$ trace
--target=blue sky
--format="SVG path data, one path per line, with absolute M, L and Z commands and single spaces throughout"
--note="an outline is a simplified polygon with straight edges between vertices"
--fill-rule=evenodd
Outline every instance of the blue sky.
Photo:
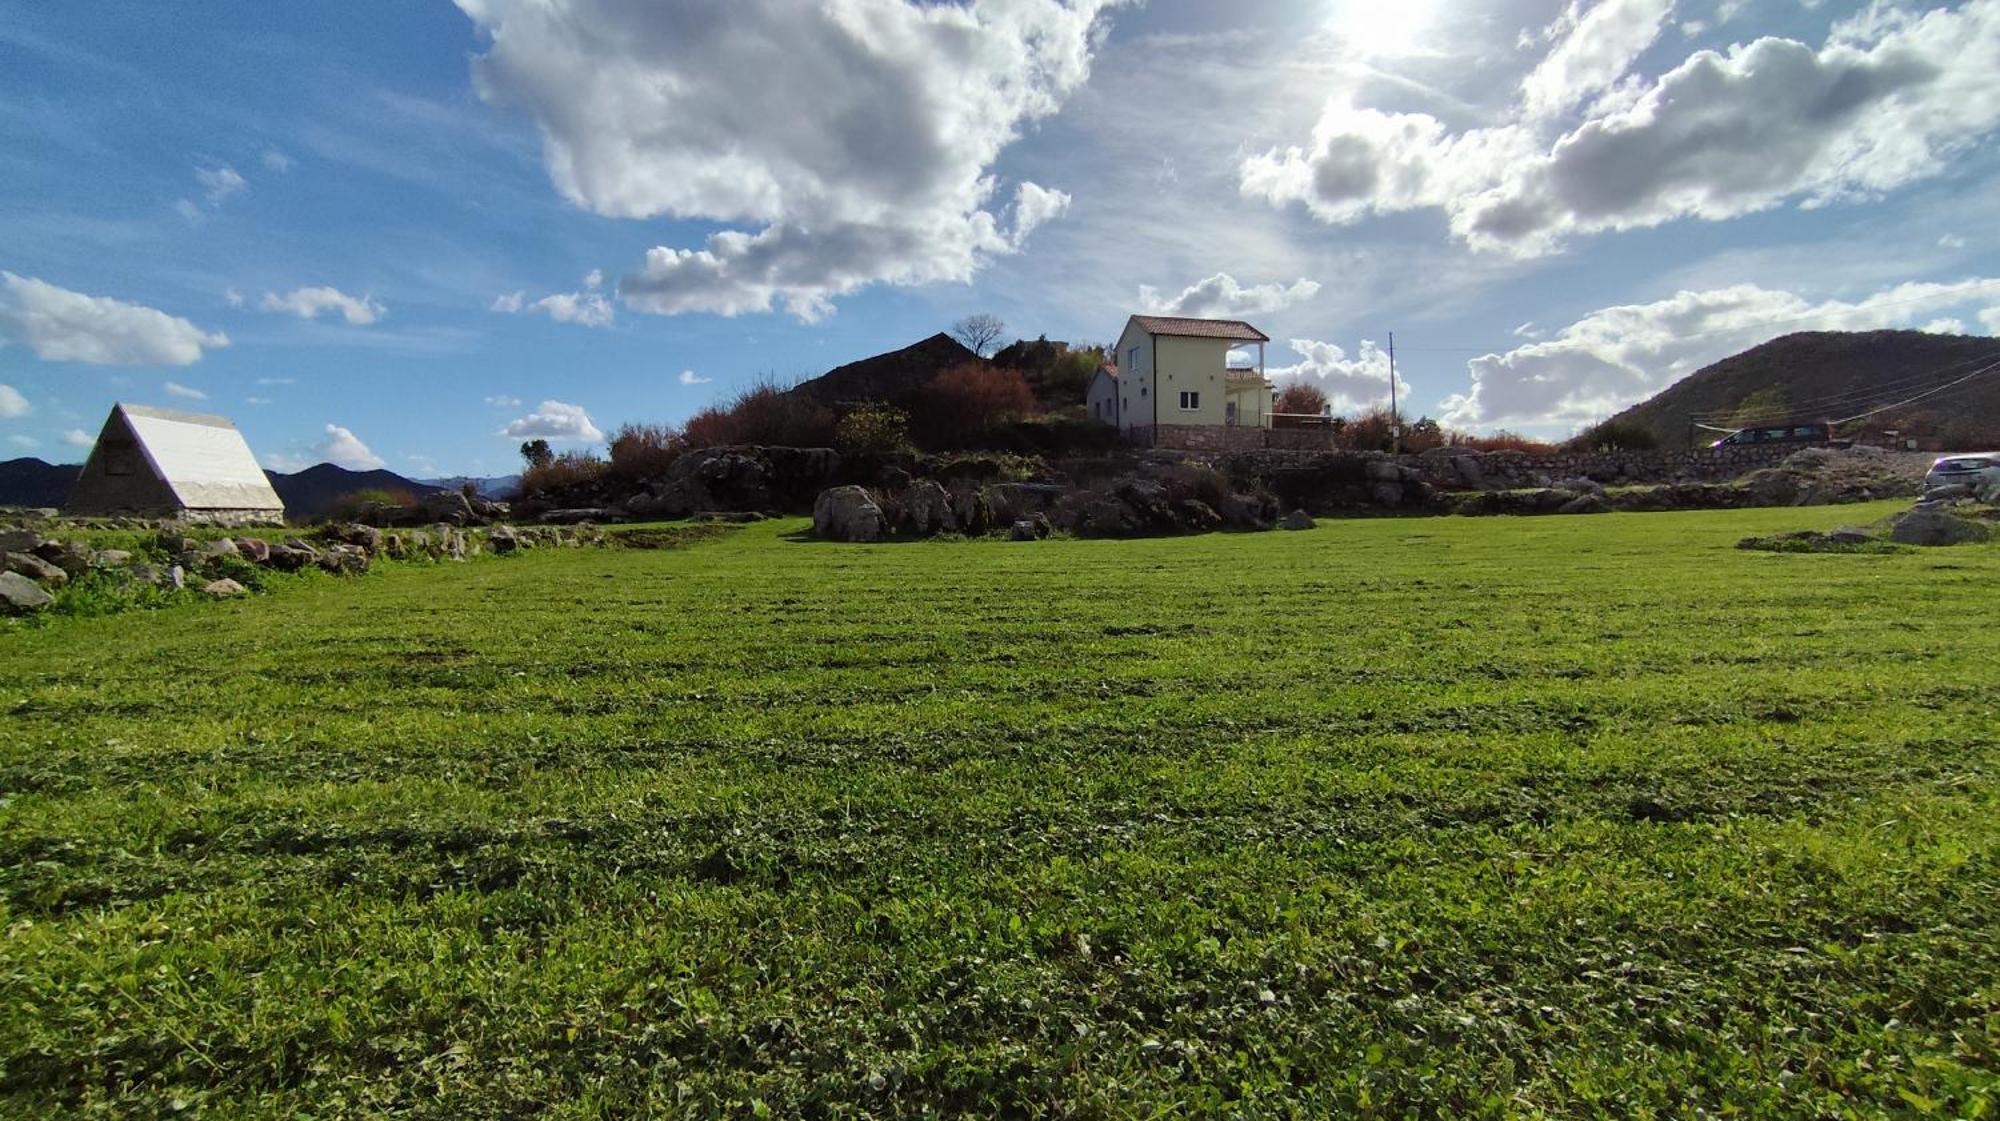
M 1024 335 L 1106 341 L 1135 310 L 1243 316 L 1273 335 L 1269 365 L 1356 408 L 1387 395 L 1386 332 L 1394 331 L 1408 409 L 1472 428 L 1566 434 L 1714 359 L 1793 329 L 1905 326 L 1989 334 L 2000 328 L 2000 209 L 2000 0 L 1918 5 L 1725 0 L 1277 0 L 1255 3 L 974 0 L 970 3 L 587 0 L 60 6 L 0 0 L 0 454 L 76 460 L 115 399 L 219 412 L 234 417 L 267 465 L 294 468 L 323 459 L 420 475 L 510 471 L 523 435 L 581 447 L 624 421 L 673 421 L 756 377 L 794 378 L 922 338 L 968 312 L 993 311 Z

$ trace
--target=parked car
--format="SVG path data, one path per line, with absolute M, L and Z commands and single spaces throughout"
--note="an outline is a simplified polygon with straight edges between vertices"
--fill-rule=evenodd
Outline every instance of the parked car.
M 1710 446 L 1718 448 L 1752 445 L 1793 444 L 1804 446 L 1824 446 L 1834 444 L 1833 425 L 1829 422 L 1808 422 L 1779 425 L 1750 427 L 1737 430 L 1713 442 Z
M 1967 485 L 1975 495 L 1991 487 L 2000 486 L 2000 452 L 1983 453 L 1940 457 L 1934 462 L 1924 478 L 1924 490 L 1928 492 L 1936 488 L 1958 484 Z

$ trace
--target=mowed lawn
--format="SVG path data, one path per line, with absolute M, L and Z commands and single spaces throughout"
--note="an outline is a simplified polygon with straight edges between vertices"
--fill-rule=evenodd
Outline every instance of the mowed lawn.
M 2000 1059 L 2000 545 L 1866 556 L 1739 552 L 1740 536 L 1879 518 L 1890 507 L 1524 518 L 1329 521 L 1309 532 L 1121 542 L 818 544 L 797 539 L 800 522 L 758 525 L 682 551 L 566 550 L 293 584 L 269 596 L 0 631 L 0 1111 L 23 1116 L 412 1117 L 815 1116 L 1993 1116 Z

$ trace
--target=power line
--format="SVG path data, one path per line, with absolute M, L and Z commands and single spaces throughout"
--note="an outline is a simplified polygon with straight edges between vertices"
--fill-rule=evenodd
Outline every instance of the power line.
M 1973 379 L 2000 368 L 2000 361 L 1996 361 L 1948 384 L 1907 399 L 1849 417 L 1832 423 L 1836 425 L 1842 425 L 1897 408 L 1905 406 L 1946 391 Z
M 1767 420 L 1776 421 L 1885 400 L 1898 394 L 1927 387 L 1927 383 L 1963 367 L 1992 359 L 1999 351 L 1990 351 L 1918 374 L 1907 375 L 1877 384 L 1859 387 L 1787 405 L 1781 409 L 1776 408 L 1750 413 L 1727 409 L 1709 410 L 1691 414 L 1695 419 L 1712 420 L 1731 418 L 1739 420 L 1738 427 L 1750 426 Z

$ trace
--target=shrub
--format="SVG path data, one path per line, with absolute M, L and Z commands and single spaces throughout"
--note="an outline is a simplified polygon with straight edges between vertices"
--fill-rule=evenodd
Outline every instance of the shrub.
M 912 415 L 918 440 L 929 448 L 961 448 L 975 445 L 988 432 L 1009 421 L 1034 413 L 1037 403 L 1020 371 L 979 363 L 968 363 L 941 372 L 916 394 Z
M 664 473 L 678 457 L 683 447 L 682 434 L 670 425 L 626 423 L 615 432 L 609 443 L 609 462 L 605 473 L 624 479 L 637 479 L 651 477 Z
M 541 494 L 595 481 L 603 476 L 609 465 L 592 451 L 570 451 L 554 455 L 544 464 L 530 467 L 522 473 L 520 487 L 522 495 Z
M 1451 445 L 1483 452 L 1509 451 L 1540 455 L 1550 454 L 1558 450 L 1554 444 L 1502 430 L 1485 437 L 1454 432 Z
M 332 515 L 337 521 L 355 521 L 363 505 L 375 504 L 383 506 L 408 507 L 416 505 L 417 499 L 414 494 L 404 488 L 384 488 L 373 487 L 356 490 L 343 496 L 334 504 Z
M 1385 407 L 1377 407 L 1350 419 L 1336 431 L 1336 441 L 1342 448 L 1359 451 L 1389 451 L 1391 446 L 1390 428 L 1397 420 Z
M 834 430 L 834 446 L 845 452 L 888 454 L 908 448 L 908 415 L 902 410 L 878 403 L 869 403 L 853 409 L 840 419 Z
M 1170 469 L 1160 480 L 1170 499 L 1177 502 L 1192 499 L 1201 501 L 1214 510 L 1221 511 L 1233 490 L 1227 478 L 1214 468 L 1197 464 L 1180 464 Z
M 688 449 L 743 444 L 798 447 L 827 447 L 833 443 L 836 423 L 834 415 L 828 408 L 767 381 L 743 390 L 725 406 L 707 406 L 688 419 L 681 436 Z
M 1288 386 L 1278 394 L 1274 406 L 1274 413 L 1319 416 L 1326 414 L 1329 403 L 1327 396 L 1318 386 L 1304 382 L 1297 382 Z
M 1584 429 L 1564 444 L 1569 451 L 1586 451 L 1652 450 L 1659 448 L 1659 440 L 1652 432 L 1634 423 L 1609 420 Z

